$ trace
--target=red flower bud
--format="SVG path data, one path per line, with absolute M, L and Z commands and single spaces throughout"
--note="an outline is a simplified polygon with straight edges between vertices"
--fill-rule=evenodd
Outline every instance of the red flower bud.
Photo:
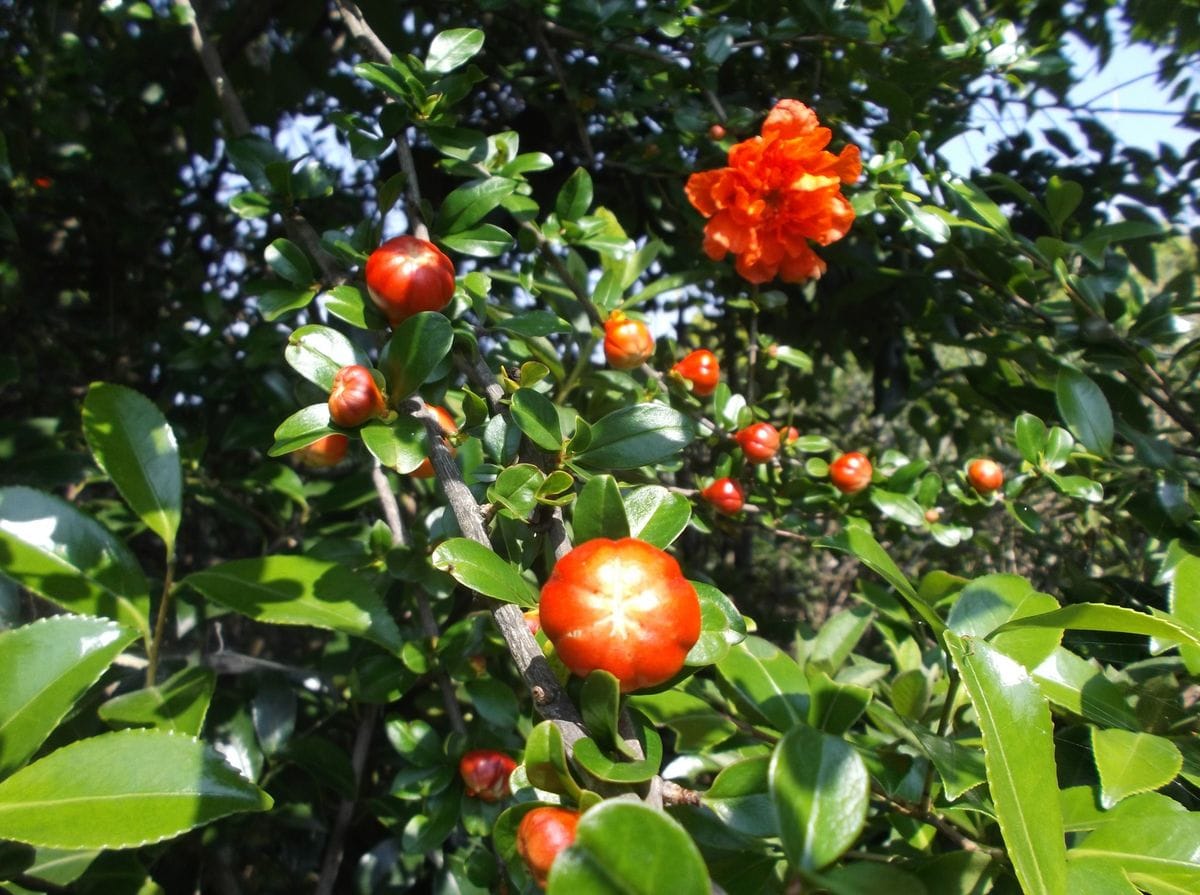
M 605 323 L 604 353 L 610 366 L 620 370 L 631 370 L 646 362 L 654 353 L 654 340 L 645 324 L 640 321 L 629 318 L 621 311 L 613 311 Z
M 335 424 L 348 428 L 356 427 L 372 418 L 385 416 L 387 412 L 386 402 L 369 369 L 361 364 L 341 367 L 335 375 L 329 399 L 330 417 Z
M 692 383 L 692 390 L 695 395 L 704 397 L 712 394 L 720 380 L 720 370 L 719 361 L 714 353 L 706 349 L 698 349 L 693 351 L 673 366 L 672 370 Z
M 539 887 L 546 888 L 551 867 L 558 854 L 573 843 L 579 818 L 578 811 L 557 807 L 537 807 L 525 814 L 518 825 L 516 837 L 516 849 Z
M 700 492 L 702 498 L 720 512 L 726 515 L 733 515 L 737 513 L 743 508 L 745 501 L 744 491 L 736 481 L 730 478 L 722 478 L 715 481 Z
M 509 777 L 517 764 L 511 757 L 495 750 L 476 750 L 465 753 L 459 763 L 459 771 L 466 787 L 467 795 L 488 802 L 497 802 L 510 795 Z
M 749 425 L 738 432 L 735 437 L 747 459 L 750 463 L 757 464 L 767 463 L 774 457 L 780 446 L 780 432 L 772 425 L 765 422 L 760 422 Z

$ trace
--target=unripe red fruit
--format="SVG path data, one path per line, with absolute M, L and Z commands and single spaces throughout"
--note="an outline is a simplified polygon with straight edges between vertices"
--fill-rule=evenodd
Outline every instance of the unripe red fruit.
M 704 397 L 712 394 L 720 380 L 720 370 L 719 361 L 714 353 L 706 349 L 696 349 L 674 365 L 672 370 L 692 383 L 692 390 L 695 395 Z
M 466 787 L 467 795 L 488 802 L 496 802 L 510 795 L 509 777 L 517 764 L 515 760 L 503 753 L 493 750 L 473 750 L 464 754 L 459 763 L 459 771 Z
M 925 510 L 924 515 L 925 521 L 931 524 L 937 523 L 941 517 L 941 510 L 937 508 L 932 508 Z
M 734 480 L 726 477 L 717 480 L 700 492 L 702 498 L 720 512 L 726 515 L 733 515 L 737 513 L 744 507 L 745 497 L 742 487 Z
M 829 467 L 829 476 L 834 486 L 840 491 L 847 494 L 853 494 L 863 490 L 870 484 L 873 472 L 872 465 L 865 455 L 860 452 L 849 452 L 837 458 Z
M 450 259 L 430 241 L 407 235 L 393 238 L 385 242 L 370 255 L 365 267 L 365 277 L 370 297 L 393 327 L 415 314 L 425 311 L 440 311 L 448 304 L 455 291 L 455 268 Z
M 541 628 L 541 624 L 539 611 L 534 608 L 523 613 L 526 625 L 531 635 L 536 636 Z
M 609 365 L 618 370 L 629 370 L 638 367 L 651 357 L 654 351 L 654 340 L 645 324 L 640 321 L 629 318 L 621 311 L 613 311 L 605 323 L 604 352 Z
M 709 135 L 712 140 L 722 140 L 726 135 L 726 129 L 720 123 L 715 123 L 709 127 Z
M 361 364 L 341 367 L 335 375 L 328 403 L 331 419 L 337 425 L 348 428 L 355 427 L 373 418 L 387 416 L 386 402 L 369 369 Z
M 303 465 L 314 468 L 325 468 L 335 466 L 343 460 L 347 452 L 349 441 L 345 435 L 334 433 L 325 436 L 296 451 L 297 458 Z
M 599 537 L 578 546 L 559 559 L 541 592 L 539 611 L 542 628 L 565 667 L 582 678 L 598 668 L 616 676 L 622 693 L 654 686 L 676 676 L 701 632 L 701 612 L 697 591 L 684 576 L 676 560 L 657 547 L 633 537 L 614 540 Z
M 545 889 L 552 864 L 559 853 L 573 844 L 580 813 L 570 809 L 544 806 L 532 809 L 522 817 L 516 832 L 516 849 L 539 887 Z
M 986 496 L 998 490 L 1004 484 L 1004 476 L 1002 468 L 994 460 L 987 458 L 982 458 L 971 461 L 967 470 L 968 481 L 977 492 Z
M 445 408 L 435 405 L 427 405 L 426 409 L 433 413 L 443 431 L 448 435 L 457 434 L 458 428 L 453 418 Z M 431 461 L 427 456 L 418 467 L 408 474 L 415 478 L 431 478 L 435 472 Z M 455 449 L 451 446 L 451 453 L 456 454 Z
M 749 462 L 755 464 L 768 463 L 776 454 L 780 446 L 780 432 L 772 425 L 765 422 L 760 422 L 749 425 L 736 433 L 735 438 Z
M 789 426 L 781 432 L 784 443 L 789 445 L 800 439 L 800 432 L 795 426 Z

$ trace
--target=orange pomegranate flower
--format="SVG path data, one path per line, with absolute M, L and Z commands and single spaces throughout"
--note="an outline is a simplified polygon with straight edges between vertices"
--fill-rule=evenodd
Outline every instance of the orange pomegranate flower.
M 688 180 L 685 191 L 690 202 L 707 219 L 703 249 L 713 261 L 733 252 L 738 273 L 752 283 L 766 283 L 777 276 L 789 283 L 819 277 L 825 270 L 825 262 L 814 253 L 809 242 L 826 245 L 844 237 L 856 215 L 841 191 L 841 184 L 855 182 L 862 172 L 859 147 L 847 144 L 837 156 L 826 150 L 832 132 L 821 125 L 815 113 L 798 100 L 779 100 L 765 120 L 761 135 L 738 143 L 730 149 L 727 167 L 695 173 Z

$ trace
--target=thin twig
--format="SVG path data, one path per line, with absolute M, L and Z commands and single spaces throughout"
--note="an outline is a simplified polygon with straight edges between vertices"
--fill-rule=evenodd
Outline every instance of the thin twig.
M 344 853 L 345 842 L 357 799 L 357 794 L 362 781 L 371 739 L 378 714 L 378 707 L 372 704 L 365 707 L 359 724 L 352 749 L 352 766 L 356 797 L 343 799 L 340 803 L 330 835 L 314 895 L 332 895 Z
M 219 54 L 202 29 L 195 8 L 190 0 L 177 0 L 177 5 L 188 11 L 188 28 L 191 41 L 230 126 L 233 137 L 241 137 L 250 133 L 251 127 L 243 107 L 236 93 L 232 88 L 226 74 Z

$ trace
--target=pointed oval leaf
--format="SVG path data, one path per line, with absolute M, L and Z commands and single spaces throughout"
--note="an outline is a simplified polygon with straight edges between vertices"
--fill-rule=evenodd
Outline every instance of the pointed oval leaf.
M 0 778 L 24 764 L 36 751 L 81 696 L 96 682 L 118 654 L 138 636 L 136 632 L 106 619 L 58 615 L 0 634 L 0 679 L 6 683 L 0 689 Z
M 524 757 L 525 774 L 531 784 L 541 790 L 567 796 L 577 802 L 581 791 L 570 771 L 561 732 L 552 721 L 543 721 L 534 728 L 526 742 Z
M 294 413 L 281 423 L 274 433 L 275 442 L 268 451 L 268 456 L 274 457 L 283 455 L 300 449 L 335 431 L 330 425 L 329 406 L 324 402 L 307 406 Z
M 802 669 L 790 656 L 764 639 L 749 635 L 740 643 L 732 647 L 716 667 L 719 681 L 723 688 L 748 711 L 784 733 L 806 718 L 808 710 L 808 683 Z
M 561 189 L 556 199 L 555 212 L 561 221 L 573 221 L 586 213 L 592 202 L 593 194 L 593 185 L 590 175 L 585 168 L 579 167 L 571 175 Z
M 89 446 L 98 463 L 139 518 L 165 542 L 169 554 L 173 552 L 182 509 L 182 471 L 175 435 L 163 415 L 149 399 L 132 389 L 108 383 L 92 383 L 83 404 L 83 428 Z
M 686 527 L 691 518 L 691 503 L 684 495 L 670 491 L 659 485 L 648 485 L 632 489 L 625 497 L 625 511 L 629 521 L 630 534 L 661 549 L 666 549 Z
M 462 233 L 495 209 L 505 197 L 513 193 L 517 186 L 517 181 L 504 177 L 493 176 L 470 181 L 450 192 L 440 207 L 435 229 L 440 236 Z
M 668 406 L 656 403 L 644 403 L 614 411 L 596 422 L 591 428 L 591 439 L 587 447 L 574 458 L 579 464 L 593 468 L 610 469 L 627 469 L 659 463 L 669 459 L 687 447 L 696 437 L 696 425 L 690 418 Z
M 700 602 L 702 623 L 700 637 L 684 659 L 687 667 L 698 667 L 718 663 L 725 657 L 731 647 L 743 641 L 747 634 L 745 620 L 729 598 L 717 588 L 704 582 L 692 581 Z
M 512 395 L 511 408 L 513 420 L 525 435 L 540 448 L 548 452 L 557 453 L 562 449 L 563 439 L 558 413 L 554 403 L 544 395 L 530 388 L 520 388 Z
M 805 725 L 798 725 L 788 732 L 777 745 L 771 757 L 769 772 L 770 794 L 776 810 L 784 849 L 791 864 L 807 871 L 817 870 L 833 862 L 852 846 L 863 829 L 869 802 L 870 780 L 866 766 L 858 752 L 842 739 L 821 732 Z
M 386 325 L 386 321 L 371 302 L 366 298 L 361 289 L 344 283 L 324 293 L 322 303 L 329 314 L 360 329 L 381 329 Z
M 975 708 L 982 736 L 987 777 L 997 816 L 1010 859 L 1024 891 L 1058 895 L 1066 894 L 1066 858 L 1063 823 L 1057 785 L 1052 722 L 1045 698 L 1021 665 L 981 640 L 959 636 L 947 630 L 944 635 L 947 648 Z
M 314 276 L 312 266 L 304 252 L 301 248 L 285 238 L 277 238 L 265 249 L 264 258 L 269 266 L 281 277 L 297 286 L 307 287 L 313 282 Z
M 758 837 L 779 837 L 779 825 L 769 788 L 770 756 L 764 755 L 738 761 L 722 769 L 702 798 L 702 804 L 708 807 L 727 825 L 737 831 Z
M 1061 369 L 1056 380 L 1056 400 L 1059 411 L 1072 433 L 1091 451 L 1102 456 L 1108 456 L 1111 451 L 1114 434 L 1114 425 L 1112 411 L 1105 395 L 1096 383 L 1086 375 L 1075 370 Z
M 432 566 L 448 573 L 461 584 L 486 596 L 528 608 L 534 608 L 537 604 L 536 588 L 522 576 L 520 572 L 489 548 L 467 538 L 453 538 L 444 542 L 435 549 L 432 558 Z
M 382 352 L 381 367 L 387 381 L 389 399 L 394 406 L 420 388 L 448 354 L 453 344 L 453 331 L 449 321 L 442 313 L 427 311 L 409 317 L 398 326 Z
M 484 33 L 478 29 L 461 28 L 447 30 L 439 33 L 432 40 L 428 54 L 424 64 L 427 71 L 438 74 L 445 74 L 459 67 L 481 50 L 484 43 Z
M 439 241 L 447 248 L 457 253 L 473 257 L 489 258 L 499 256 L 513 245 L 513 237 L 499 226 L 489 223 L 485 223 L 475 227 L 442 236 Z
M 579 822 L 574 843 L 554 860 L 549 879 L 549 892 L 576 895 L 612 895 L 615 891 L 627 895 L 710 895 L 710 884 L 703 859 L 695 843 L 682 826 L 668 815 L 637 802 L 608 800 L 585 812 Z
M 216 676 L 211 669 L 199 666 L 192 666 L 181 670 L 160 684 L 116 696 L 99 706 L 97 713 L 111 728 L 148 727 L 194 736 L 200 735 L 215 688 Z
M 1171 614 L 1181 622 L 1193 629 L 1200 630 L 1200 558 L 1186 553 L 1173 570 L 1169 587 L 1168 604 Z M 1200 676 L 1200 647 L 1184 644 L 1181 648 L 1181 654 L 1190 673 Z
M 362 426 L 358 431 L 364 445 L 381 464 L 402 474 L 410 473 L 422 465 L 428 454 L 425 429 L 422 422 L 410 416 L 402 416 L 391 422 L 374 420 Z
M 1024 460 L 1029 463 L 1036 465 L 1039 461 L 1039 457 L 1045 449 L 1048 435 L 1047 428 L 1040 418 L 1028 413 L 1024 413 L 1017 417 L 1014 427 L 1014 435 L 1017 446 Z
M 986 638 L 1009 621 L 1053 611 L 1059 607 L 1054 597 L 1037 592 L 1028 580 L 1013 574 L 990 574 L 971 581 L 961 590 L 947 620 L 949 628 L 959 635 Z M 992 642 L 993 646 L 1032 670 L 1052 654 L 1059 644 L 1061 632 L 1051 629 L 1026 629 L 996 635 Z
M 368 365 L 367 359 L 343 334 L 329 327 L 315 324 L 301 327 L 291 333 L 285 351 L 285 360 L 302 376 L 328 393 L 332 388 L 334 377 L 342 367 L 357 364 Z
M 229 766 L 212 747 L 194 738 L 159 731 L 127 730 L 80 740 L 43 757 L 0 783 L 0 838 L 46 847 L 74 849 L 113 849 L 132 848 L 174 837 L 196 827 L 237 812 L 269 810 L 272 798 Z
M 144 639 L 150 639 L 148 586 L 143 572 L 127 547 L 100 524 L 61 499 L 26 487 L 0 488 L 0 570 L 26 588 L 75 613 L 110 617 L 138 631 Z
M 1172 781 L 1182 769 L 1183 758 L 1178 748 L 1170 740 L 1144 732 L 1137 733 L 1116 729 L 1107 730 L 1092 728 L 1092 746 L 1101 785 L 1101 792 L 1103 807 L 1110 808 L 1126 797 L 1161 788 Z
M 1197 853 L 1200 849 L 1200 813 L 1172 811 L 1160 814 L 1124 817 L 1119 822 L 1107 823 L 1086 836 L 1068 855 L 1072 866 L 1081 862 L 1117 873 L 1138 883 L 1138 888 L 1166 895 L 1180 895 L 1200 891 L 1200 864 L 1197 860 Z
M 624 504 L 616 480 L 610 475 L 602 474 L 593 477 L 583 488 L 575 504 L 572 520 L 575 542 L 580 543 L 603 537 L 617 539 L 628 537 L 631 533 Z
M 1044 627 L 1077 630 L 1116 632 L 1145 635 L 1174 644 L 1200 647 L 1200 632 L 1172 618 L 1161 615 L 1150 615 L 1125 607 L 1106 604 L 1079 603 L 1041 614 L 1016 618 L 996 629 L 996 634 L 1025 627 Z
M 399 631 L 379 595 L 367 582 L 340 564 L 305 556 L 277 555 L 226 562 L 188 576 L 183 582 L 213 601 L 251 618 L 271 624 L 302 625 L 337 631 L 367 639 L 397 654 L 403 645 Z

